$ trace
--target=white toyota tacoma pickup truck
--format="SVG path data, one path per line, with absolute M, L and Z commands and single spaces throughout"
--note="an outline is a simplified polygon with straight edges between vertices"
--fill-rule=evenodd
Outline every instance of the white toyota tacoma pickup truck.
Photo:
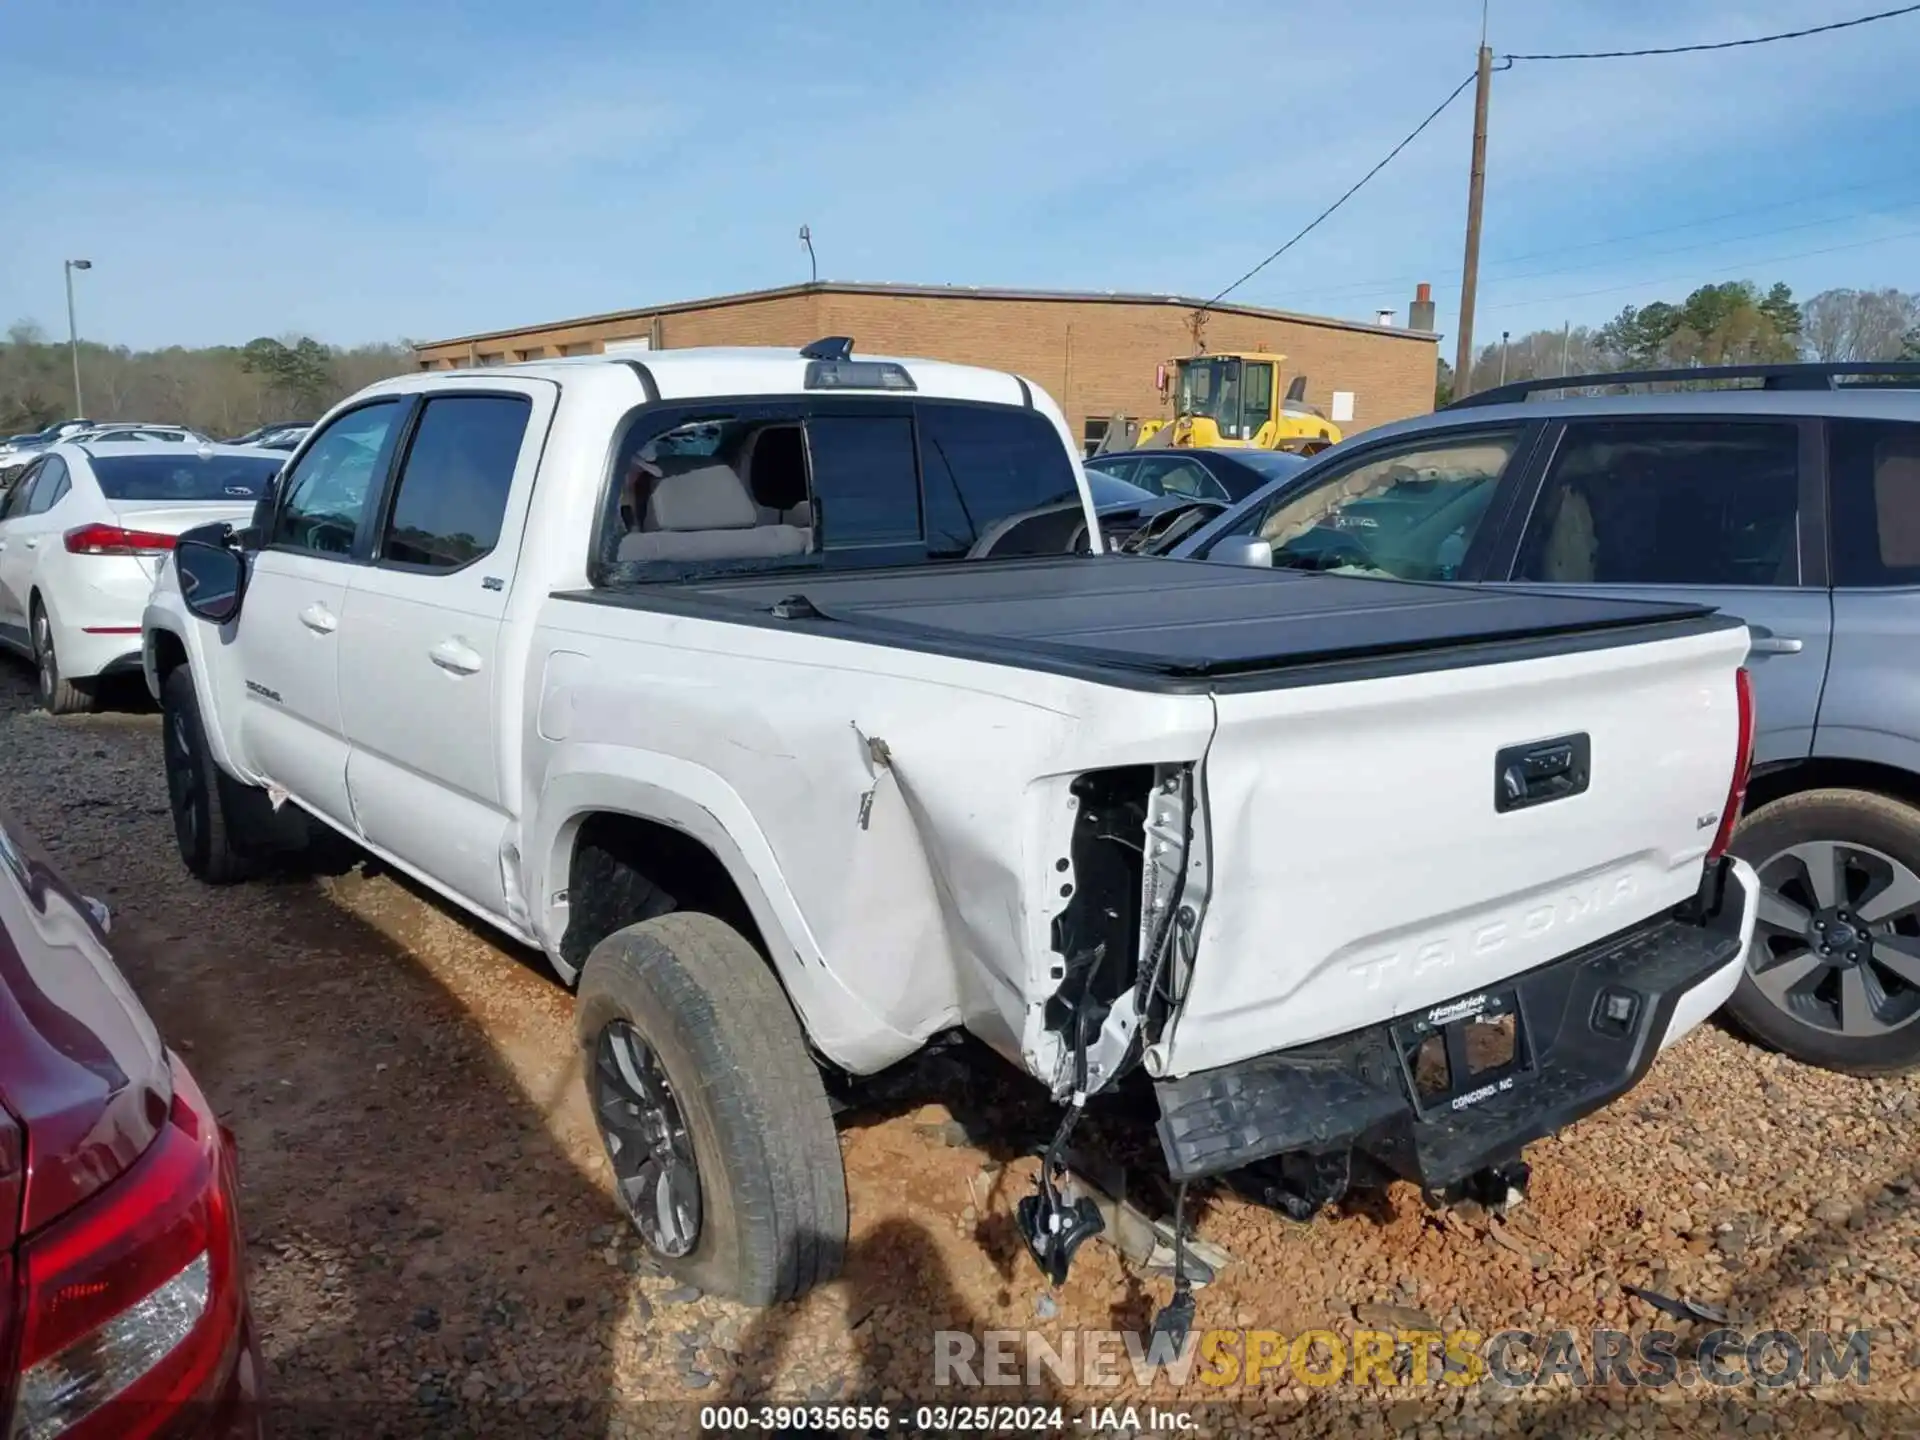
M 869 1075 L 962 1028 L 1032 1075 L 1063 1106 L 1062 1134 L 1020 1216 L 1035 1258 L 1056 1277 L 1098 1218 L 1062 1198 L 1053 1163 L 1080 1105 L 1127 1074 L 1157 1098 L 1159 1139 L 1176 1182 L 1265 1166 L 1270 1193 L 1304 1214 L 1356 1184 L 1403 1176 L 1434 1193 L 1519 1169 L 1522 1146 L 1613 1100 L 1732 991 L 1753 925 L 1755 877 L 1725 853 L 1750 746 L 1745 627 L 1704 609 L 1312 575 L 1109 554 L 1059 410 L 1019 377 L 929 361 L 866 359 L 837 339 L 798 350 L 685 350 L 419 374 L 372 385 L 315 425 L 247 526 L 184 535 L 144 611 L 144 670 L 161 705 L 178 848 L 193 874 L 222 883 L 293 855 L 325 825 L 544 955 L 577 996 L 586 1078 L 624 1205 L 667 1269 L 709 1290 L 764 1304 L 831 1277 L 846 1236 L 845 1183 L 823 1074 Z

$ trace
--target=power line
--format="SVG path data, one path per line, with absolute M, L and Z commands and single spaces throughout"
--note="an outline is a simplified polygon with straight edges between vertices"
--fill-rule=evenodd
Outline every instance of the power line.
M 1897 202 L 1823 218 L 1643 252 L 1625 258 L 1628 262 L 1686 253 L 1807 230 L 1832 226 L 1912 209 L 1920 203 L 1920 199 L 1906 199 Z M 1619 264 L 1623 257 L 1612 257 L 1568 266 L 1556 266 L 1495 276 L 1499 284 L 1605 268 Z M 1396 281 L 1388 281 L 1295 292 L 1301 296 L 1318 299 L 1338 299 L 1357 294 L 1376 293 Z M 1565 252 L 1549 251 L 1533 252 L 1533 258 L 1585 249 L 1613 241 L 1600 241 L 1565 247 Z M 1443 283 L 1434 286 L 1439 293 L 1447 293 L 1459 287 Z M 1530 257 L 1518 256 L 1488 263 L 1495 266 Z M 1622 235 L 1616 241 L 1637 237 Z M 1396 277 L 1401 281 L 1419 277 Z
M 1501 57 L 1507 61 L 1543 61 L 1633 58 L 1734 49 L 1808 37 L 1856 27 L 1920 11 L 1920 4 L 1911 4 L 1881 12 L 1807 28 L 1730 41 L 1689 45 L 1603 52 L 1575 52 L 1551 54 L 1511 54 Z
M 1716 224 L 1726 220 L 1787 209 L 1804 209 L 1808 203 L 1884 187 L 1887 181 L 1883 178 L 1759 206 L 1747 207 L 1644 230 L 1613 235 L 1534 251 L 1505 254 L 1486 261 L 1487 265 L 1498 266 L 1554 256 Z M 1290 293 L 1312 297 L 1333 298 L 1379 291 L 1389 287 L 1429 279 L 1424 270 L 1368 281 L 1345 282 L 1318 289 L 1297 290 Z M 1877 213 L 1871 209 L 1835 218 L 1854 218 Z
M 1630 58 L 1733 49 L 1819 35 L 1920 12 L 1920 2 L 1843 21 L 1733 41 L 1606 52 L 1575 52 L 1502 55 L 1498 69 L 1509 69 L 1517 61 L 1539 61 Z M 1199 307 L 1202 314 L 1270 266 L 1335 213 L 1433 123 L 1478 77 L 1478 71 L 1464 78 L 1439 105 L 1337 199 L 1288 240 Z
M 1762 266 L 1782 263 L 1920 237 L 1920 230 L 1909 230 L 1876 237 L 1867 240 L 1755 259 L 1708 272 L 1648 279 L 1583 292 L 1502 302 L 1489 309 L 1512 309 L 1526 306 L 1558 304 L 1565 301 L 1646 288 L 1659 285 L 1693 283 L 1710 276 L 1735 274 Z
M 1202 313 L 1237 289 L 1283 255 L 1342 206 L 1435 121 L 1477 78 L 1477 72 L 1465 77 L 1436 108 L 1344 193 L 1291 238 L 1236 280 L 1212 297 L 1200 308 Z

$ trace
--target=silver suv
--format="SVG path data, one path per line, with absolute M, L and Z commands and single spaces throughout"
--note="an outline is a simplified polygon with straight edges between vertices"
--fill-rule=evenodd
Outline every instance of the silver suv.
M 1755 865 L 1766 888 L 1746 976 L 1727 1009 L 1746 1032 L 1806 1062 L 1854 1073 L 1885 1073 L 1920 1065 L 1920 363 L 1778 365 L 1560 378 L 1504 386 L 1338 446 L 1170 547 L 1171 555 L 1308 569 L 1710 603 L 1749 622 L 1757 727 L 1753 777 L 1735 850 Z M 1660 755 L 1617 756 L 1600 763 L 1660 765 Z M 1634 387 L 1683 384 L 1692 388 L 1652 393 Z

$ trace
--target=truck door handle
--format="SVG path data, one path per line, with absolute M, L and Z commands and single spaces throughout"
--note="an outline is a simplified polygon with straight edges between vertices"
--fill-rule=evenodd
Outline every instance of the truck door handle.
M 430 658 L 436 666 L 455 674 L 468 675 L 475 673 L 481 668 L 482 658 L 479 653 L 459 640 L 450 638 L 433 646 L 429 653 Z
M 301 611 L 299 617 L 301 623 L 311 630 L 319 634 L 331 634 L 337 627 L 338 620 L 327 607 L 319 602 L 313 602 Z
M 1796 654 L 1803 650 L 1804 642 L 1801 638 L 1780 636 L 1763 627 L 1750 627 L 1750 654 Z
M 37 548 L 38 542 L 37 538 L 29 538 L 23 541 L 24 549 L 32 550 Z

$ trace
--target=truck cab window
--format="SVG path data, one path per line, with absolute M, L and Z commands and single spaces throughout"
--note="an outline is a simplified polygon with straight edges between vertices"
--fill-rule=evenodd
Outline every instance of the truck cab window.
M 268 544 L 273 547 L 349 556 L 377 478 L 385 474 L 406 402 L 396 397 L 378 400 L 339 416 L 308 448 L 278 490 L 283 498 L 275 514 Z
M 909 416 L 903 415 L 825 415 L 809 418 L 806 429 L 812 463 L 813 489 L 824 550 L 909 544 L 917 546 L 922 534 L 918 478 L 915 471 L 913 424 Z
M 448 571 L 461 568 L 491 551 L 497 544 L 532 405 L 522 396 L 454 394 L 427 400 L 407 451 L 379 551 L 381 561 Z
M 921 402 L 915 406 L 925 498 L 928 559 L 1061 553 L 1075 528 L 1084 524 L 1076 479 L 1065 444 L 1046 418 L 1033 410 L 949 402 Z
M 1712 421 L 1637 420 L 1570 424 L 1532 512 L 1513 579 L 1551 583 L 1797 586 L 1798 582 L 1798 428 L 1790 424 Z
M 617 529 L 613 560 L 623 565 L 693 564 L 730 561 L 764 562 L 808 555 L 814 548 L 814 527 L 799 428 L 794 418 L 756 419 L 727 416 L 693 420 L 642 441 L 621 465 L 617 496 Z

